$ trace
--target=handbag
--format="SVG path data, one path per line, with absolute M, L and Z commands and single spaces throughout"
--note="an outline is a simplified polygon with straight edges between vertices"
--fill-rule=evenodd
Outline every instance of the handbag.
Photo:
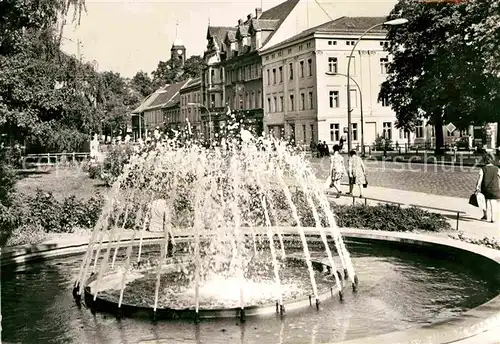
M 486 208 L 486 201 L 484 195 L 478 191 L 477 191 L 469 197 L 469 204 L 475 207 L 477 207 L 483 210 L 487 209 Z

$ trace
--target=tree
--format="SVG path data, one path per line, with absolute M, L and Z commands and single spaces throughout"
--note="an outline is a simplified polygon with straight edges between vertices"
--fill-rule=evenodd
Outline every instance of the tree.
M 193 55 L 186 60 L 184 65 L 183 68 L 183 76 L 186 78 L 196 78 L 200 77 L 205 64 L 204 60 L 201 56 L 197 55 Z
M 153 83 L 155 88 L 161 87 L 166 84 L 171 84 L 182 80 L 183 78 L 182 62 L 178 59 L 174 58 L 167 61 L 161 61 L 159 62 L 156 70 L 152 72 L 153 78 Z
M 147 73 L 141 70 L 142 71 L 137 72 L 133 78 L 131 79 L 130 84 L 131 88 L 135 90 L 140 93 L 142 97 L 146 97 L 151 94 L 154 90 L 153 85 L 153 83 L 151 79 Z
M 479 41 L 471 43 L 466 34 L 467 27 L 484 20 L 483 11 L 471 11 L 470 3 L 456 4 L 442 3 L 428 4 L 411 0 L 400 0 L 391 13 L 389 19 L 406 18 L 410 21 L 406 25 L 389 27 L 388 37 L 390 44 L 388 50 L 394 58 L 389 66 L 389 76 L 383 84 L 379 97 L 387 97 L 397 117 L 397 126 L 411 131 L 422 118 L 436 127 L 436 150 L 439 154 L 444 145 L 443 124 L 453 122 L 458 128 L 464 128 L 472 123 L 482 123 L 496 119 L 500 98 L 497 78 L 490 73 L 484 73 L 485 61 L 477 56 Z

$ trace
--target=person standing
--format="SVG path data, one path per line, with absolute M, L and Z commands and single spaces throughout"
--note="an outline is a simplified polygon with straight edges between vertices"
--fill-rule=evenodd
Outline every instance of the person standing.
M 498 206 L 497 202 L 500 198 L 500 169 L 493 164 L 495 160 L 494 156 L 490 154 L 486 154 L 483 158 L 485 165 L 481 168 L 476 186 L 476 190 L 484 195 L 486 202 L 486 208 L 482 217 L 481 220 L 489 221 L 493 223 L 498 219 Z
M 330 173 L 331 182 L 330 184 L 330 188 L 335 188 L 337 192 L 337 198 L 339 198 L 342 192 L 340 189 L 341 182 L 346 172 L 343 158 L 340 154 L 340 149 L 339 145 L 333 145 L 333 155 L 331 156 Z
M 356 150 L 351 150 L 349 153 L 348 169 L 349 185 L 349 194 L 350 196 L 353 192 L 354 185 L 358 185 L 359 189 L 360 198 L 364 197 L 363 196 L 362 191 L 362 187 L 366 182 L 366 173 L 365 166 L 362 159 L 358 156 Z
M 149 229 L 150 231 L 159 232 L 165 232 L 166 237 L 167 241 L 167 257 L 172 257 L 175 250 L 175 243 L 174 238 L 171 231 L 171 227 L 167 228 L 167 207 L 168 205 L 165 199 L 160 198 L 153 201 L 151 205 L 151 211 Z

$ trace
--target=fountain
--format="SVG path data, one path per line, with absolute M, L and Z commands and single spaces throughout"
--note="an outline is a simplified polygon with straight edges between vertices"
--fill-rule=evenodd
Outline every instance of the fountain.
M 98 222 L 94 229 L 74 286 L 73 294 L 78 304 L 83 296 L 86 304 L 93 312 L 101 310 L 123 315 L 149 314 L 154 318 L 193 318 L 238 316 L 243 323 L 245 316 L 275 312 L 283 316 L 285 311 L 303 307 L 320 307 L 321 302 L 336 295 L 342 300 L 346 282 L 350 278 L 353 290 L 357 290 L 358 279 L 326 196 L 302 154 L 281 141 L 255 138 L 247 131 L 238 128 L 239 133 L 208 149 L 190 141 L 181 143 L 174 139 L 155 143 L 156 148 L 134 154 L 114 185 Z M 325 257 L 312 257 L 303 226 L 315 227 L 319 232 Z M 298 236 L 300 249 L 289 250 L 289 242 Z M 297 271 L 307 271 L 308 278 L 296 281 Z M 107 248 L 102 246 L 105 236 L 108 240 Z M 334 247 L 330 248 L 328 234 Z

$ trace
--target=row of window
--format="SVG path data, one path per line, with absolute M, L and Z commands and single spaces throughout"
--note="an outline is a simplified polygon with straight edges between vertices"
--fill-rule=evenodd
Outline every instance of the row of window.
M 247 92 L 245 94 L 237 95 L 238 94 L 233 95 L 232 106 L 233 109 L 241 109 L 239 110 L 248 109 L 262 108 L 262 92 L 259 90 L 258 92 L 252 91 L 251 93 Z M 230 103 L 229 100 L 228 98 L 228 103 Z
M 299 101 L 299 105 L 298 110 L 295 103 L 295 96 L 290 93 L 287 104 L 287 112 L 297 111 L 302 111 L 307 110 L 314 109 L 314 96 L 312 91 L 308 91 L 306 99 L 306 93 L 302 92 L 301 91 Z M 267 113 L 285 112 L 285 100 L 283 95 L 277 96 L 276 94 L 275 96 L 267 98 Z
M 330 141 L 340 141 L 341 135 L 341 127 L 339 123 L 330 123 Z M 392 122 L 383 122 L 383 130 L 382 137 L 386 139 L 392 139 Z M 353 141 L 358 141 L 358 123 L 351 123 L 352 128 L 351 133 Z
M 284 73 L 283 66 L 279 66 L 278 68 L 268 69 L 266 70 L 267 76 L 267 83 L 268 85 L 280 83 L 283 83 L 284 77 Z M 290 81 L 294 80 L 294 63 L 289 63 L 288 68 L 287 79 Z M 298 70 L 300 78 L 304 78 L 306 74 L 305 73 L 305 60 L 301 60 L 299 63 L 299 70 Z M 313 68 L 312 59 L 307 59 L 307 74 L 309 77 L 313 76 Z
M 265 57 L 265 59 L 266 61 L 275 59 L 277 54 L 277 57 L 281 57 L 283 55 L 283 51 L 279 51 L 276 53 L 274 53 Z M 312 48 L 313 47 L 313 43 L 312 42 L 308 42 L 305 44 L 305 48 L 308 49 Z M 298 47 L 298 51 L 303 51 L 304 49 L 304 44 L 300 44 Z M 289 55 L 292 54 L 294 49 L 292 48 L 288 48 L 287 50 L 287 54 Z
M 330 90 L 329 93 L 329 107 L 332 108 L 339 108 L 340 106 L 340 91 L 336 90 Z M 351 107 L 356 107 L 358 106 L 358 102 L 357 98 L 358 94 L 358 90 L 354 88 L 355 89 L 350 89 Z M 382 107 L 386 107 L 390 106 L 389 99 L 385 96 L 380 99 L 379 103 L 380 103 Z
M 181 98 L 181 106 L 187 106 L 188 103 L 199 103 L 200 101 L 200 93 L 196 92 L 198 93 L 190 93 L 186 95 L 182 95 Z
M 247 81 L 260 78 L 262 77 L 261 72 L 263 66 L 259 63 L 249 65 L 240 67 L 236 69 L 226 70 L 226 85 L 230 84 L 234 82 L 243 81 Z
M 328 71 L 331 73 L 338 73 L 339 71 L 339 62 L 337 57 L 329 57 L 328 60 Z M 380 74 L 384 75 L 388 73 L 389 60 L 388 57 L 384 57 L 379 59 L 380 70 Z M 355 74 L 356 73 L 355 58 L 356 57 L 352 56 L 351 65 L 351 72 Z M 349 56 L 346 57 L 349 58 Z

